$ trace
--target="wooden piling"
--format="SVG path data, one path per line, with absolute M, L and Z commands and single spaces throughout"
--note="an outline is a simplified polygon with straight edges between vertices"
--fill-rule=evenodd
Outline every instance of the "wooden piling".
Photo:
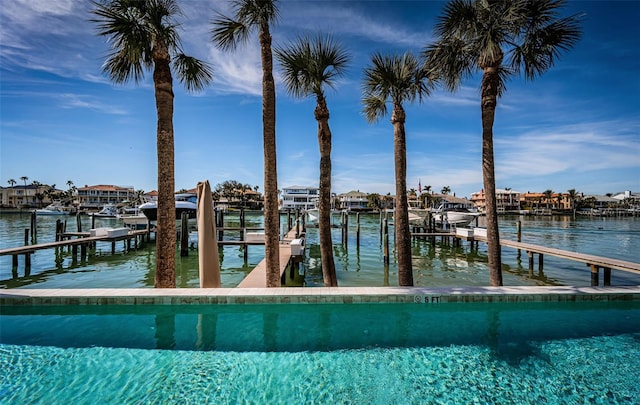
M 521 242 L 521 222 L 519 219 L 516 223 L 516 230 L 517 238 L 517 242 Z M 521 250 L 519 249 L 517 249 L 517 259 L 520 260 L 521 256 Z M 477 221 L 477 216 L 476 219 Z
M 360 246 L 360 214 L 359 211 L 356 215 L 356 220 L 357 224 L 356 229 L 356 247 L 359 248 Z
M 189 254 L 188 243 L 189 239 L 188 222 L 188 212 L 182 212 L 181 217 L 181 224 L 180 255 L 182 257 L 187 257 Z
M 388 224 L 388 219 L 386 218 L 384 219 L 383 232 L 383 262 L 388 265 L 390 263 L 389 250 L 389 245 Z
M 76 214 L 77 232 L 82 232 L 82 224 L 80 212 L 77 212 Z
M 30 224 L 31 232 L 32 244 L 38 243 L 37 242 L 37 216 L 35 211 L 34 210 L 31 214 L 31 219 Z
M 598 266 L 593 264 L 589 264 L 589 266 L 591 270 L 591 286 L 598 286 L 599 284 L 599 268 Z
M 611 284 L 611 268 L 609 267 L 604 267 L 603 270 L 604 270 L 603 279 L 603 285 L 606 286 L 610 286 Z

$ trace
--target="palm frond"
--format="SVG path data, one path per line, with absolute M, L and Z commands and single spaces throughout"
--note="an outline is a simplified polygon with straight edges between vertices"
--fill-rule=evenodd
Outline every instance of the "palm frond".
M 384 55 L 377 53 L 371 57 L 371 66 L 364 69 L 363 94 L 364 114 L 368 121 L 372 122 L 378 119 L 387 112 L 385 102 L 390 102 L 396 105 L 401 105 L 405 102 L 417 99 L 421 101 L 423 96 L 428 95 L 430 90 L 430 84 L 425 82 L 427 75 L 416 56 L 410 53 L 406 53 L 402 55 Z
M 544 73 L 553 66 L 562 53 L 567 51 L 573 47 L 581 37 L 581 15 L 573 15 L 568 17 L 553 21 L 544 26 L 538 26 L 529 29 L 523 34 L 522 41 L 514 46 L 511 53 L 510 64 L 512 69 L 516 72 L 524 71 L 524 75 L 526 79 L 531 80 Z
M 277 0 L 235 0 L 231 2 L 234 13 L 233 18 L 219 14 L 212 22 L 211 37 L 213 42 L 223 50 L 228 51 L 235 49 L 238 45 L 247 41 L 251 31 L 274 23 L 278 17 Z
M 366 94 L 363 98 L 363 108 L 362 112 L 367 122 L 372 123 L 376 122 L 383 117 L 387 115 L 387 108 L 386 99 L 374 94 Z
M 213 68 L 208 64 L 196 58 L 179 53 L 172 60 L 174 70 L 177 74 L 178 79 L 185 87 L 188 92 L 202 91 L 213 79 Z
M 225 16 L 220 15 L 215 19 L 212 22 L 213 27 L 210 32 L 212 41 L 224 51 L 229 51 L 235 49 L 239 44 L 247 41 L 252 27 Z
M 312 94 L 323 95 L 323 86 L 328 86 L 334 88 L 336 79 L 344 75 L 350 59 L 348 52 L 338 44 L 329 36 L 318 35 L 315 39 L 307 37 L 299 37 L 283 48 L 277 47 L 274 52 L 284 72 L 284 81 L 288 92 L 295 97 L 304 97 Z

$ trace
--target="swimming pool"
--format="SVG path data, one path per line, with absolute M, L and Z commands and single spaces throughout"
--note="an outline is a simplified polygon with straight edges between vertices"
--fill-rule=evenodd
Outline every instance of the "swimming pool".
M 0 368 L 5 375 L 0 385 L 0 403 L 351 403 L 629 403 L 640 398 L 636 377 L 640 364 L 640 299 L 609 299 L 604 295 L 594 295 L 589 299 L 532 300 L 528 302 L 511 302 L 507 299 L 485 299 L 480 302 L 433 300 L 434 295 L 414 294 L 412 302 L 332 304 L 316 303 L 263 304 L 97 305 L 3 305 L 0 317 Z

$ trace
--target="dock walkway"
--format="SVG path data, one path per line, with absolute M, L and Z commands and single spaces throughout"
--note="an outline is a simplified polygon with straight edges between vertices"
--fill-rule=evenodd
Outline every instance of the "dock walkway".
M 266 257 L 238 284 L 237 288 L 266 288 Z M 280 276 L 282 277 L 292 257 L 290 243 L 296 236 L 296 229 L 292 228 L 288 233 L 280 242 L 279 247 L 279 266 Z
M 500 239 L 500 243 L 501 247 L 509 247 L 526 251 L 529 258 L 529 270 L 533 272 L 534 262 L 534 254 L 538 254 L 538 267 L 539 271 L 543 271 L 544 255 L 548 255 L 565 259 L 584 263 L 588 265 L 591 271 L 591 285 L 595 286 L 599 285 L 599 270 L 604 269 L 604 277 L 603 282 L 605 286 L 609 286 L 611 281 L 611 269 L 615 269 L 633 273 L 640 274 L 640 263 L 593 255 L 570 251 L 504 239 Z M 411 233 L 415 237 L 440 237 L 447 238 L 451 237 L 458 240 L 468 240 L 473 243 L 476 242 L 487 242 L 487 237 L 478 235 L 465 236 L 451 232 L 439 232 L 437 233 Z
M 129 250 L 132 238 L 135 242 L 136 249 L 138 242 L 138 237 L 144 238 L 148 230 L 134 230 L 125 235 L 117 236 L 92 236 L 87 232 L 73 232 L 61 234 L 62 240 L 57 241 L 31 245 L 26 245 L 12 248 L 0 249 L 0 256 L 12 255 L 12 266 L 15 271 L 18 266 L 18 255 L 25 255 L 25 271 L 29 270 L 31 262 L 30 257 L 35 251 L 56 248 L 72 247 L 74 260 L 76 259 L 78 246 L 81 246 L 81 258 L 84 259 L 87 254 L 87 247 L 97 242 L 111 242 L 111 247 L 112 253 L 115 253 L 115 243 L 118 241 L 126 240 L 128 245 Z

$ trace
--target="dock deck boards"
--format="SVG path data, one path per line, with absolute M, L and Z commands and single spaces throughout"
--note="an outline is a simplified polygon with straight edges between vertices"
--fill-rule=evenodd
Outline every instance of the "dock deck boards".
M 237 288 L 266 288 L 266 257 L 238 284 Z M 291 258 L 291 250 L 290 243 L 295 237 L 296 230 L 295 228 L 291 230 L 279 244 L 279 265 L 280 277 L 285 272 Z
M 617 259 L 569 251 L 514 241 L 500 239 L 501 246 L 506 246 L 541 254 L 554 256 L 580 262 L 605 268 L 613 268 L 640 274 L 640 263 L 636 263 Z M 486 241 L 486 238 L 477 236 L 473 238 L 482 241 Z
M 89 237 L 82 237 L 78 238 L 32 245 L 28 245 L 4 249 L 0 249 L 0 256 L 9 255 L 16 255 L 35 252 L 34 251 L 39 250 L 85 244 L 92 242 L 109 242 L 123 240 L 137 236 L 142 234 L 146 234 L 146 230 L 140 231 L 130 231 L 127 235 L 115 237 L 101 236 Z M 75 236 L 82 236 L 80 235 L 72 235 Z

